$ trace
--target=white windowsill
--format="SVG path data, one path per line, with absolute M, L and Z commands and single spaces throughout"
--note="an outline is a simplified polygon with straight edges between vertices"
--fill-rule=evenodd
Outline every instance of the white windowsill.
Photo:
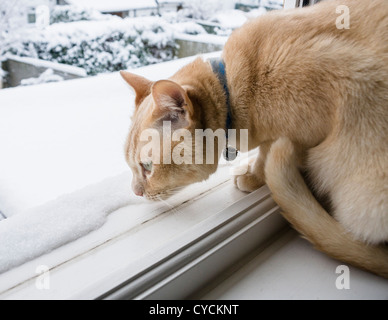
M 336 274 L 337 267 L 344 264 L 339 261 L 330 258 L 313 248 L 311 244 L 300 237 L 295 230 L 287 230 L 282 234 L 264 250 L 258 250 L 226 272 L 225 272 L 192 297 L 196 299 L 239 300 L 266 300 L 270 299 L 283 300 L 329 300 L 388 300 L 388 280 L 353 267 L 349 265 L 349 289 L 338 289 L 336 285 L 337 280 L 342 274 Z

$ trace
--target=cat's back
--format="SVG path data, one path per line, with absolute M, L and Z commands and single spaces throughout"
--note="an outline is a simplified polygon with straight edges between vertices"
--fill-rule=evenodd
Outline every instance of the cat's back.
M 383 90 L 388 83 L 388 0 L 359 1 L 355 0 L 327 0 L 307 8 L 272 12 L 253 20 L 234 32 L 226 44 L 223 52 L 228 78 L 232 88 L 239 88 L 230 94 L 235 101 L 256 100 L 267 100 L 274 104 L 277 96 L 302 90 L 314 100 L 323 101 L 327 105 L 333 104 L 332 98 L 337 94 L 333 92 L 332 97 L 315 95 L 332 89 L 334 81 L 337 85 L 335 89 L 338 94 L 349 85 L 349 81 L 359 81 L 359 85 L 372 79 L 377 79 L 379 83 L 384 83 L 383 89 L 376 85 L 375 90 Z M 245 90 L 249 83 L 251 90 Z M 248 92 L 249 97 L 244 98 Z
M 236 109 L 241 111 L 234 116 L 243 118 L 242 114 L 249 113 L 255 115 L 254 119 L 263 119 L 266 109 L 278 115 L 287 114 L 287 122 L 299 123 L 299 115 L 303 114 L 305 121 L 297 127 L 298 141 L 304 139 L 304 123 L 314 123 L 318 118 L 326 119 L 329 115 L 344 122 L 350 122 L 350 126 L 364 118 L 375 118 L 374 114 L 365 114 L 370 111 L 380 115 L 383 120 L 377 119 L 381 137 L 386 135 L 386 120 L 388 116 L 388 98 L 386 89 L 388 85 L 388 0 L 359 1 L 355 0 L 327 0 L 308 8 L 279 11 L 267 14 L 248 23 L 233 33 L 224 48 L 223 57 L 225 61 L 231 100 Z M 323 139 L 332 128 L 327 126 L 328 121 L 323 121 L 322 125 L 317 127 L 314 143 Z M 374 103 L 368 102 L 371 108 L 358 108 L 366 102 L 364 97 L 374 97 Z M 284 125 L 278 121 L 265 129 L 269 132 L 274 125 Z M 349 13 L 349 30 L 346 19 L 346 13 Z M 293 111 L 288 110 L 292 105 Z
M 320 45 L 324 50 L 328 45 L 337 42 L 346 42 L 349 46 L 362 47 L 388 58 L 388 0 L 359 1 L 355 0 L 327 0 L 308 8 L 293 10 L 275 11 L 253 20 L 234 32 L 225 46 L 224 55 L 232 54 L 252 59 L 263 56 L 279 58 L 279 52 L 289 55 L 300 53 L 299 51 L 315 49 L 320 51 Z

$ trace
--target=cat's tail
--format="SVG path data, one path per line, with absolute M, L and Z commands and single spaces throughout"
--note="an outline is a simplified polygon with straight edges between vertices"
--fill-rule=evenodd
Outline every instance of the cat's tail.
M 280 138 L 271 148 L 266 163 L 265 169 L 266 181 L 273 194 L 273 197 L 283 211 L 282 214 L 294 227 L 298 231 L 319 250 L 334 258 L 346 263 L 363 269 L 384 277 L 388 279 L 388 248 L 381 246 L 374 246 L 368 245 L 360 241 L 355 240 L 351 234 L 346 231 L 344 227 L 325 211 L 312 194 L 303 179 L 297 167 L 296 158 L 293 144 L 286 138 Z

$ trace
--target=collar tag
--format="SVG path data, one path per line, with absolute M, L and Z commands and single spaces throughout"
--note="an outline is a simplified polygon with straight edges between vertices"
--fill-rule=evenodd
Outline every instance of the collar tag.
M 223 152 L 223 156 L 225 160 L 229 162 L 234 161 L 237 157 L 239 153 L 239 151 L 235 148 L 229 145 L 227 145 Z

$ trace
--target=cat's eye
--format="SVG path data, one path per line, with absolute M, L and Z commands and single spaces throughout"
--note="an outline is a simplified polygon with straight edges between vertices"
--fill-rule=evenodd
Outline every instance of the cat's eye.
M 150 173 L 152 171 L 152 167 L 153 167 L 152 161 L 148 161 L 150 162 L 143 163 L 141 164 L 143 168 L 146 172 L 146 173 Z

